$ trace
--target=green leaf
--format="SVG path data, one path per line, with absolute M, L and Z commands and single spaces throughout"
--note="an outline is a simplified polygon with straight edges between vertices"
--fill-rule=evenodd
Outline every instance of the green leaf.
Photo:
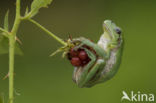
M 5 15 L 4 22 L 4 29 L 8 31 L 9 27 L 8 16 L 9 18 L 9 10 L 8 10 Z
M 31 15 L 30 16 L 32 17 L 37 14 L 40 8 L 45 7 L 46 7 L 50 4 L 52 4 L 50 3 L 54 0 L 33 0 L 32 4 L 31 5 L 31 9 L 30 13 Z
M 0 55 L 9 53 L 9 39 L 6 37 L 2 35 L 0 35 Z M 19 46 L 19 45 L 16 41 L 15 46 L 15 54 L 18 55 L 23 55 L 23 53 L 20 47 Z
M 5 54 L 9 53 L 9 39 L 3 35 L 1 35 L 6 33 L 2 32 L 1 31 L 0 38 L 0 56 L 1 54 Z M 4 29 L 8 31 L 9 29 L 9 24 L 8 19 L 9 15 L 9 11 L 7 11 L 7 12 L 4 19 Z M 16 41 L 15 46 L 15 54 L 18 55 L 23 55 L 23 53 L 19 46 L 19 45 Z
M 0 54 L 5 54 L 9 52 L 9 41 L 7 37 L 4 37 L 3 33 L 4 34 L 6 33 L 2 32 L 0 36 Z M 4 27 L 3 25 L 4 29 L 8 31 L 9 23 L 8 24 L 9 11 L 7 11 L 4 18 Z

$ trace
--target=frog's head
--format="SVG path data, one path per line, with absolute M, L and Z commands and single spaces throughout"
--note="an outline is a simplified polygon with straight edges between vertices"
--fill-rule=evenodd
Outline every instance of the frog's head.
M 122 40 L 122 32 L 120 28 L 113 22 L 110 20 L 105 20 L 103 24 L 104 33 L 103 34 L 100 38 L 99 42 L 98 40 L 98 45 L 104 49 L 106 51 L 110 49 L 115 48 L 121 46 L 123 38 Z
M 122 31 L 121 30 L 115 23 L 110 20 L 105 20 L 103 24 L 104 31 L 104 35 L 113 43 L 115 44 L 113 45 L 118 45 L 119 44 L 121 39 L 122 39 L 122 34 L 121 36 Z

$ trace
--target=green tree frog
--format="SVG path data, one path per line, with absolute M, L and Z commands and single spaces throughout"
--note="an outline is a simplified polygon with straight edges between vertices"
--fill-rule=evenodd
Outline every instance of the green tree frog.
M 74 42 L 72 43 L 79 43 L 77 47 L 78 48 L 83 48 L 91 60 L 90 61 L 88 64 L 82 67 L 76 67 L 74 68 L 73 77 L 73 81 L 80 87 L 91 87 L 95 85 L 96 84 L 104 82 L 112 78 L 116 73 L 119 67 L 121 60 L 122 53 L 123 47 L 123 37 L 121 31 L 121 29 L 114 23 L 110 20 L 105 20 L 103 24 L 104 33 L 101 35 L 100 39 L 97 43 L 94 43 L 87 39 L 82 37 L 71 40 Z M 81 46 L 84 45 L 91 47 L 95 50 L 96 54 L 86 48 L 84 48 Z

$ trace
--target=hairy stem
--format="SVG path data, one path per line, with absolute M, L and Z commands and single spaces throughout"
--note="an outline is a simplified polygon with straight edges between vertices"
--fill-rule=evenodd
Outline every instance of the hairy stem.
M 14 37 L 12 34 L 9 39 L 9 103 L 13 103 L 14 95 L 13 96 L 14 92 L 13 89 L 14 91 L 14 73 L 13 75 L 14 71 L 14 48 L 15 42 Z
M 66 45 L 68 44 L 61 39 L 48 30 L 37 22 L 31 19 L 28 19 L 28 20 L 37 26 L 51 36 L 56 40 L 62 44 L 62 45 Z
M 10 34 L 9 41 L 9 103 L 13 103 L 14 99 L 14 59 L 15 45 L 16 40 L 15 39 L 17 31 L 19 27 L 20 21 L 21 23 L 20 14 L 20 0 L 17 0 L 16 3 L 16 15 L 13 27 Z
M 35 21 L 31 19 L 27 18 L 22 18 L 20 14 L 20 0 L 16 0 L 16 14 L 15 19 L 11 32 L 9 32 L 6 30 L 2 28 L 0 28 L 0 31 L 4 32 L 9 39 L 9 103 L 13 103 L 14 101 L 14 62 L 15 56 L 14 58 L 15 52 L 15 48 L 16 36 L 19 26 L 21 22 L 21 21 L 26 20 L 28 20 L 39 27 L 41 29 L 51 36 L 52 37 L 59 42 L 64 45 L 66 45 L 68 44 L 61 39 L 52 33 L 41 25 Z

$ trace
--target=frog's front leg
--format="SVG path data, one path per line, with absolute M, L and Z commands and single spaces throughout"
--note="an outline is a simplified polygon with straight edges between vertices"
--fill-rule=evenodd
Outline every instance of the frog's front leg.
M 74 42 L 80 42 L 80 44 L 76 47 L 78 48 L 82 47 L 84 45 L 91 47 L 92 49 L 96 51 L 96 53 L 98 56 L 106 59 L 109 58 L 110 52 L 107 52 L 102 48 L 98 45 L 85 38 L 81 37 L 76 39 L 75 38 Z

